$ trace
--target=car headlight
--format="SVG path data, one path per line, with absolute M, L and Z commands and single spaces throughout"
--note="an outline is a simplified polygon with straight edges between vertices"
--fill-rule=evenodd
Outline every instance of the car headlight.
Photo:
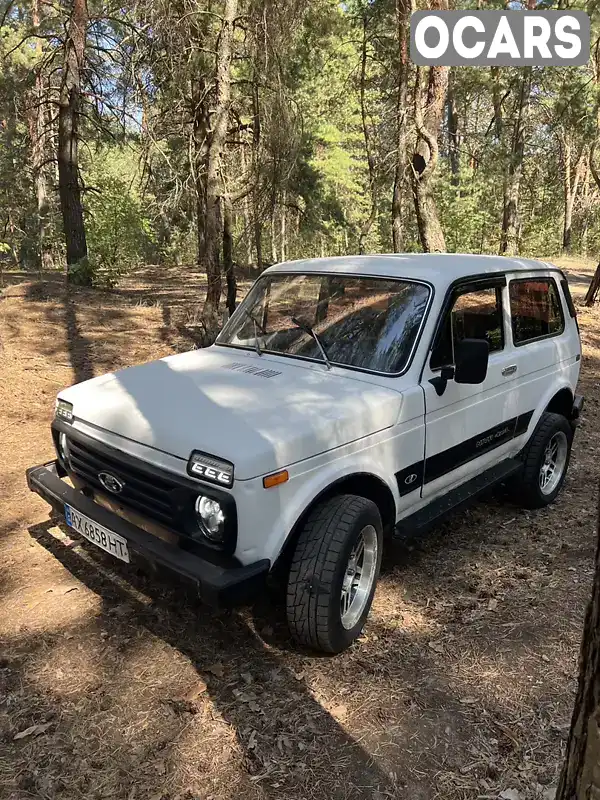
M 208 540 L 216 544 L 221 544 L 224 540 L 225 524 L 225 514 L 219 502 L 215 499 L 200 495 L 196 498 L 195 508 L 201 532 Z
M 61 399 L 56 400 L 55 412 L 56 416 L 68 422 L 73 422 L 73 404 Z

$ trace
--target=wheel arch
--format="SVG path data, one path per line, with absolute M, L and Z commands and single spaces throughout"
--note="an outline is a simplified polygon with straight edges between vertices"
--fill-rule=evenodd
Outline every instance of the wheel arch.
M 546 412 L 551 412 L 560 414 L 566 418 L 571 420 L 574 400 L 574 395 L 570 388 L 564 386 L 555 393 L 547 405 L 545 409 Z
M 370 472 L 355 472 L 337 478 L 316 494 L 302 511 L 294 523 L 273 566 L 273 572 L 281 572 L 286 570 L 291 558 L 301 530 L 308 516 L 316 506 L 332 497 L 342 494 L 353 494 L 373 501 L 377 506 L 381 515 L 384 532 L 390 531 L 396 520 L 396 501 L 390 488 L 383 479 Z

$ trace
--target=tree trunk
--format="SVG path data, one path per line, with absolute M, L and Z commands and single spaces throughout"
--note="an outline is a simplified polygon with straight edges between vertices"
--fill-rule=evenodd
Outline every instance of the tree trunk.
M 249 193 L 245 193 L 243 200 L 243 213 L 244 229 L 243 236 L 245 248 L 245 253 L 246 265 L 252 264 L 252 245 L 251 222 Z M 245 143 L 242 143 L 241 150 L 241 166 L 243 175 L 248 175 L 247 163 L 245 147 Z
M 229 199 L 223 199 L 223 262 L 227 288 L 227 298 L 226 303 L 228 311 L 231 316 L 235 310 L 237 289 L 233 261 L 232 209 Z
M 47 246 L 46 237 L 48 224 L 49 206 L 45 164 L 47 139 L 46 134 L 46 122 L 45 118 L 46 104 L 42 70 L 43 40 L 39 37 L 36 41 L 36 70 L 34 88 L 31 98 L 31 110 L 29 116 L 29 126 L 32 154 L 32 163 L 37 202 L 37 237 L 38 265 L 41 270 L 52 269 L 53 263 L 51 249 Z M 38 31 L 40 23 L 39 0 L 33 0 L 32 7 L 32 21 L 34 31 Z
M 271 256 L 271 260 L 273 264 L 277 263 L 278 259 L 277 255 L 276 236 L 276 224 L 275 220 L 276 212 L 276 205 L 274 199 L 271 206 L 270 224 Z
M 417 144 L 412 161 L 412 180 L 414 201 L 420 240 L 424 252 L 444 252 L 446 248 L 444 236 L 432 191 L 431 182 L 438 160 L 438 138 L 446 95 L 448 75 L 448 67 L 432 66 L 429 70 L 429 74 L 426 107 L 427 111 L 425 116 L 423 111 L 422 68 L 417 66 L 414 97 L 414 111 L 417 134 Z
M 451 181 L 454 186 L 458 186 L 459 182 L 460 159 L 459 156 L 459 136 L 458 127 L 459 123 L 458 112 L 455 101 L 454 90 L 454 74 L 452 69 L 449 73 L 448 89 L 447 112 L 448 148 L 451 173 Z
M 588 254 L 588 233 L 590 221 L 591 204 L 590 181 L 590 171 L 588 161 L 586 157 L 583 164 L 583 190 L 582 194 L 583 206 L 581 229 L 580 249 L 583 257 L 586 258 Z
M 203 314 L 208 330 L 216 330 L 222 282 L 220 258 L 220 245 L 222 230 L 221 208 L 223 192 L 220 172 L 222 155 L 227 133 L 230 105 L 231 83 L 231 67 L 234 33 L 234 24 L 237 11 L 237 0 L 225 0 L 222 25 L 217 44 L 215 79 L 215 106 L 211 121 L 211 134 L 207 157 L 206 184 L 205 259 L 207 279 L 207 291 Z
M 567 746 L 566 757 L 555 800 L 593 800 L 600 797 L 600 518 L 598 528 L 598 540 L 595 563 L 595 572 L 591 597 L 587 609 L 580 652 L 578 686 Z
M 58 165 L 60 202 L 66 246 L 67 260 L 67 279 L 71 280 L 75 277 L 72 268 L 87 257 L 87 247 L 79 178 L 78 157 L 78 122 L 81 100 L 81 73 L 83 67 L 88 19 L 87 0 L 73 0 L 71 15 L 69 20 L 64 48 L 63 72 L 59 98 L 58 127 Z M 89 274 L 80 274 L 77 279 L 89 283 L 90 278 Z
M 359 254 L 363 254 L 366 240 L 376 217 L 377 205 L 377 194 L 375 164 L 369 127 L 367 118 L 365 92 L 366 88 L 367 54 L 367 38 L 368 18 L 366 10 L 363 16 L 363 33 L 361 49 L 360 94 L 360 102 L 362 126 L 365 148 L 367 159 L 370 201 L 371 205 L 369 215 L 361 227 L 359 238 Z
M 492 81 L 492 96 L 494 111 L 494 125 L 496 137 L 499 143 L 502 144 L 503 134 L 503 124 L 502 101 L 500 81 L 501 73 L 499 67 L 491 67 L 490 69 Z
M 564 194 L 564 216 L 563 233 L 562 250 L 563 254 L 568 254 L 571 246 L 571 236 L 572 212 L 574 197 L 571 184 L 571 145 L 567 135 L 565 135 L 563 148 L 564 156 L 563 172 Z
M 283 192 L 281 209 L 280 230 L 280 254 L 282 263 L 286 260 L 286 251 L 287 247 L 286 238 L 286 191 L 284 190 Z
M 520 190 L 523 168 L 525 129 L 529 115 L 532 67 L 525 67 L 521 78 L 517 115 L 513 130 L 513 136 L 504 185 L 504 206 L 500 248 L 500 254 L 513 255 L 518 254 L 519 240 L 519 208 Z
M 393 252 L 401 252 L 403 248 L 404 220 L 404 188 L 407 164 L 407 98 L 409 67 L 408 54 L 408 21 L 411 9 L 410 0 L 396 0 L 396 16 L 398 45 L 400 50 L 396 107 L 397 141 L 397 149 L 392 204 L 392 226 Z
M 580 154 L 573 173 L 572 164 L 572 146 L 566 133 L 563 139 L 563 171 L 564 193 L 564 212 L 563 235 L 562 250 L 563 254 L 569 254 L 571 250 L 572 226 L 573 210 L 579 187 L 584 162 L 583 153 L 583 149 Z
M 600 288 L 600 262 L 596 268 L 595 272 L 589 287 L 588 288 L 584 301 L 585 306 L 589 307 L 593 306 L 596 301 Z
M 255 185 L 252 194 L 254 238 L 254 243 L 256 254 L 257 269 L 261 273 L 263 264 L 262 247 L 262 228 L 260 208 L 259 179 L 259 156 L 261 133 L 260 109 L 258 79 L 256 74 L 254 78 L 252 97 L 253 124 L 252 137 L 252 159 Z

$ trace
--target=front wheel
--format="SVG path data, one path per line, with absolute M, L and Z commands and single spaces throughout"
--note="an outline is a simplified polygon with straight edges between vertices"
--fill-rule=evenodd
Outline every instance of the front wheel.
M 541 508 L 552 503 L 560 491 L 565 479 L 570 459 L 573 431 L 567 419 L 559 414 L 545 411 L 529 443 L 525 454 L 523 472 L 515 486 L 516 499 L 525 507 L 532 509 Z
M 360 634 L 370 610 L 380 569 L 382 550 L 382 522 L 377 506 L 368 499 L 353 495 L 340 495 L 323 502 L 310 513 L 299 536 L 288 579 L 287 598 L 287 618 L 292 635 L 297 641 L 314 649 L 337 654 L 348 647 Z

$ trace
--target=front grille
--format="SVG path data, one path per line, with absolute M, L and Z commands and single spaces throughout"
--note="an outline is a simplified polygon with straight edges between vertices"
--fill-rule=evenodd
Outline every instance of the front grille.
M 129 458 L 126 464 L 117 457 L 111 457 L 101 450 L 79 440 L 68 437 L 69 464 L 74 474 L 88 485 L 128 507 L 145 515 L 168 527 L 179 529 L 177 496 L 181 493 L 181 485 L 162 476 L 157 475 L 133 464 Z M 120 493 L 112 493 L 103 486 L 98 476 L 102 472 L 107 472 L 121 480 L 124 485 Z

